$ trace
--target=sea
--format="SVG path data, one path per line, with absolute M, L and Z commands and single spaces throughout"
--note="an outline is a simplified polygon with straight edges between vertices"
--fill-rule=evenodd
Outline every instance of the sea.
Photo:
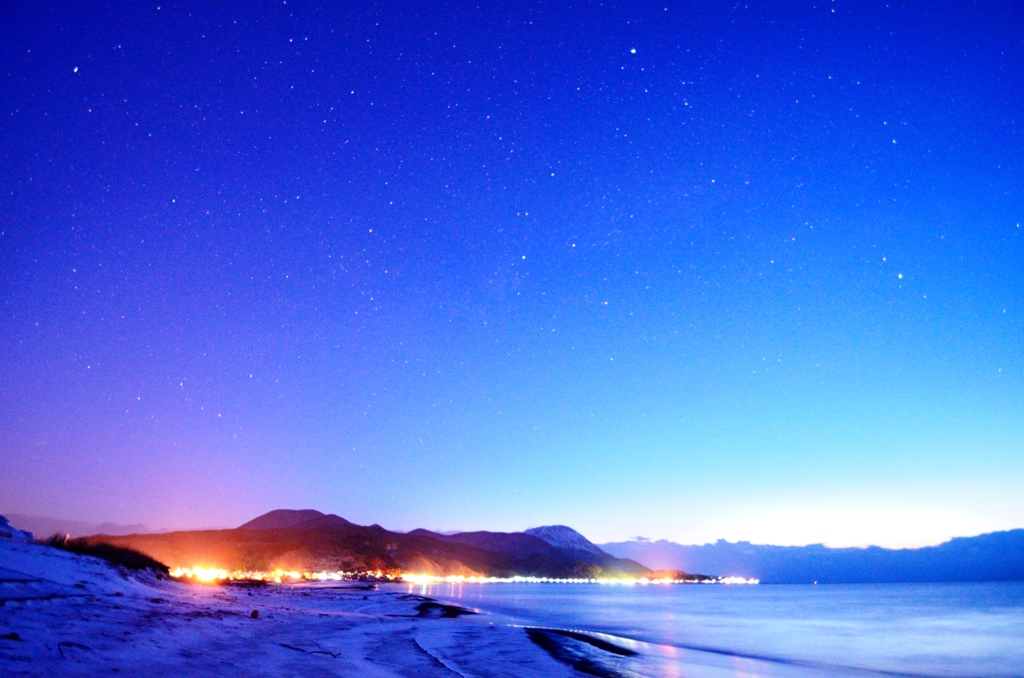
M 479 611 L 487 618 L 529 629 L 552 629 L 562 645 L 542 645 L 570 662 L 577 658 L 586 673 L 614 676 L 766 676 L 799 678 L 828 675 L 948 676 L 991 677 L 1024 676 L 1024 582 L 1003 583 L 802 585 L 634 585 L 508 583 L 411 586 L 408 591 Z

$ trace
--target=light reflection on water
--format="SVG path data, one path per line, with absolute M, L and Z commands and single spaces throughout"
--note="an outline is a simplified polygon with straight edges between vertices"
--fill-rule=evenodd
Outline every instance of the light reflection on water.
M 410 587 L 414 592 L 509 617 L 514 623 L 589 630 L 679 648 L 703 648 L 750 657 L 763 657 L 818 665 L 856 667 L 884 671 L 945 676 L 1024 676 L 1024 582 L 1002 583 L 723 587 L 719 586 L 605 587 L 591 585 L 497 584 L 448 584 Z

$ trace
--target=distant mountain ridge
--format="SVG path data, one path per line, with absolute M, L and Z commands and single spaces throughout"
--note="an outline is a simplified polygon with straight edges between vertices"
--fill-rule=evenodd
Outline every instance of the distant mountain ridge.
M 18 528 L 32 533 L 38 538 L 44 538 L 56 534 L 67 534 L 72 537 L 76 537 L 99 533 L 114 535 L 123 535 L 150 531 L 149 526 L 142 524 L 117 524 L 108 522 L 100 523 L 92 523 L 67 519 L 11 513 L 6 515 L 10 522 Z
M 339 516 L 309 509 L 301 510 L 280 509 L 266 513 L 234 529 L 193 531 L 119 536 L 95 535 L 88 540 L 133 548 L 172 567 L 212 567 L 234 571 L 270 571 L 274 570 L 409 573 L 437 575 L 492 576 L 534 576 L 558 578 L 641 576 L 652 573 L 645 565 L 606 553 L 570 528 L 537 528 L 556 544 L 532 533 L 469 532 L 445 535 L 421 529 L 407 533 L 391 532 L 378 525 L 359 526 Z M 565 542 L 573 548 L 561 548 L 555 535 L 567 536 L 567 531 L 576 536 Z
M 172 567 L 215 567 L 229 570 L 370 571 L 440 575 L 535 576 L 562 578 L 615 576 L 693 578 L 686 573 L 699 572 L 720 576 L 739 576 L 777 584 L 1004 581 L 1024 581 L 1024 529 L 955 538 L 940 545 L 916 549 L 854 548 L 829 548 L 819 544 L 800 547 L 732 543 L 722 540 L 713 544 L 682 545 L 667 541 L 633 541 L 596 545 L 571 528 L 557 524 L 510 533 L 482 531 L 443 534 L 420 528 L 407 533 L 389 531 L 379 525 L 360 526 L 336 515 L 310 509 L 300 510 L 273 510 L 233 529 L 121 535 L 98 534 L 88 539 L 134 548 Z
M 637 559 L 654 568 L 676 569 L 760 579 L 764 583 L 790 584 L 823 583 L 969 582 L 974 581 L 1024 581 L 1024 528 L 969 537 L 958 537 L 938 545 L 914 549 L 888 549 L 875 546 L 864 548 L 830 548 L 819 544 L 801 547 L 761 545 L 744 542 L 732 543 L 721 540 L 713 544 L 697 545 L 682 545 L 663 540 L 653 542 L 637 541 L 602 544 L 604 550 L 619 557 Z

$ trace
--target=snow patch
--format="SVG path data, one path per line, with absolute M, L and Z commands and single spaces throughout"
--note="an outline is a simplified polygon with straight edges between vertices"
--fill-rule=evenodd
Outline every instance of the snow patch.
M 525 530 L 524 533 L 538 537 L 553 546 L 573 553 L 584 554 L 591 556 L 601 556 L 607 554 L 587 539 L 583 535 L 569 527 L 560 525 L 544 526 Z

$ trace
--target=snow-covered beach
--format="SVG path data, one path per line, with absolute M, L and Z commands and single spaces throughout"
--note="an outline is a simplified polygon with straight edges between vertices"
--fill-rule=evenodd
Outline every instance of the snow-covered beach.
M 152 573 L 125 573 L 95 558 L 80 556 L 41 545 L 0 541 L 0 575 L 3 605 L 0 609 L 0 674 L 31 676 L 121 674 L 157 676 L 320 675 L 363 676 L 502 675 L 546 676 L 569 675 L 573 673 L 530 642 L 522 630 L 484 622 L 456 623 L 449 609 L 394 588 L 382 591 L 371 585 L 241 587 L 190 585 L 159 579 Z M 477 663 L 485 670 L 463 672 L 462 665 Z
M 542 584 L 413 585 L 335 581 L 256 585 L 183 583 L 151 570 L 128 570 L 95 558 L 32 542 L 0 537 L 0 676 L 106 675 L 187 676 L 455 676 L 472 677 L 595 676 L 629 678 L 666 676 L 811 678 L 823 676 L 931 675 L 1016 676 L 1020 653 L 1021 589 L 1016 585 L 825 587 L 613 587 Z
M 563 629 L 528 628 L 482 610 L 470 610 L 419 595 L 410 586 L 331 582 L 319 584 L 250 586 L 183 584 L 147 571 L 127 571 L 92 557 L 78 555 L 35 543 L 0 538 L 0 674 L 14 676 L 93 675 L 203 676 L 619 676 L 668 675 L 685 662 L 690 675 L 713 677 L 735 674 L 737 658 L 683 650 L 675 651 L 595 634 Z M 810 675 L 805 668 L 774 666 L 748 659 L 740 660 L 753 675 Z
M 321 675 L 364 676 L 501 675 L 545 676 L 572 675 L 572 670 L 558 663 L 529 640 L 522 630 L 486 622 L 458 623 L 451 609 L 391 587 L 388 591 L 358 584 L 254 587 L 189 585 L 157 578 L 154 573 L 126 573 L 94 559 L 35 544 L 4 542 L 0 546 L 3 605 L 0 609 L 0 666 L 4 675 L 93 675 L 117 673 L 156 676 Z M 480 669 L 463 670 L 465 665 L 479 664 Z

